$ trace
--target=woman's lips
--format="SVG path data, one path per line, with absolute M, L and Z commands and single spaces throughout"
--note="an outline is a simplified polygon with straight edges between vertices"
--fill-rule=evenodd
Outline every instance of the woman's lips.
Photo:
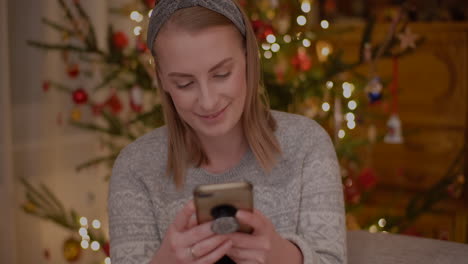
M 212 114 L 205 115 L 201 115 L 197 114 L 198 116 L 203 118 L 206 119 L 214 119 L 222 114 L 229 105 L 228 105 L 219 111 Z

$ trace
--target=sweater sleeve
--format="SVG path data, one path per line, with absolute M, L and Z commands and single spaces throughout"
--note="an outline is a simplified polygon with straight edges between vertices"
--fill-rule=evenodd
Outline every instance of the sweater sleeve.
M 303 161 L 302 172 L 302 183 L 300 207 L 298 225 L 296 233 L 282 234 L 284 238 L 289 240 L 295 244 L 301 251 L 303 255 L 304 264 L 339 264 L 347 263 L 346 252 L 346 236 L 343 193 L 339 166 L 337 160 L 336 153 L 330 138 L 323 128 L 316 123 L 312 130 L 313 134 L 306 140 L 312 140 L 311 149 L 308 150 Z
M 132 167 L 134 154 L 129 153 L 128 149 L 124 149 L 115 162 L 110 181 L 108 201 L 109 228 L 110 238 L 110 256 L 113 264 L 136 264 L 149 263 L 156 250 L 159 246 L 160 240 L 154 214 L 152 208 L 152 203 L 149 197 L 148 191 L 143 183 L 134 173 Z

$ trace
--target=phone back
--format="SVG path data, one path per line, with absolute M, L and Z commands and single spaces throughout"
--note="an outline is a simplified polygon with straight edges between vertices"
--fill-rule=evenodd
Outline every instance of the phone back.
M 252 212 L 253 210 L 253 188 L 251 184 L 247 182 L 236 182 L 234 183 L 228 183 L 208 185 L 199 185 L 194 191 L 194 199 L 196 208 L 197 220 L 199 224 L 214 220 L 213 213 L 213 209 L 222 206 L 231 206 L 237 209 L 246 210 Z M 240 225 L 240 232 L 250 233 L 253 229 L 249 226 Z

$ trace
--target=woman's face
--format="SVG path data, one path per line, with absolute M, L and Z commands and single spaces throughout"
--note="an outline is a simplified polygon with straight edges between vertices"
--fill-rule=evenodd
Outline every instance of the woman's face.
M 180 30 L 163 30 L 156 40 L 156 52 L 158 57 L 159 75 L 163 89 L 169 93 L 180 117 L 191 126 L 200 137 L 214 137 L 223 136 L 235 131 L 241 131 L 240 117 L 243 111 L 246 98 L 246 61 L 241 35 L 234 26 L 217 26 L 195 33 L 190 33 Z

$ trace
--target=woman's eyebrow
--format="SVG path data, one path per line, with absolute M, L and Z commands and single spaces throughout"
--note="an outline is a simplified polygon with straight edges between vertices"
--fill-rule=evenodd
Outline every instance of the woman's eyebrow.
M 231 57 L 224 59 L 218 63 L 209 70 L 209 74 L 210 73 L 214 71 L 225 64 L 226 63 L 231 61 L 234 59 Z M 176 72 L 172 72 L 168 74 L 168 76 L 173 77 L 193 77 L 193 75 L 185 73 Z

